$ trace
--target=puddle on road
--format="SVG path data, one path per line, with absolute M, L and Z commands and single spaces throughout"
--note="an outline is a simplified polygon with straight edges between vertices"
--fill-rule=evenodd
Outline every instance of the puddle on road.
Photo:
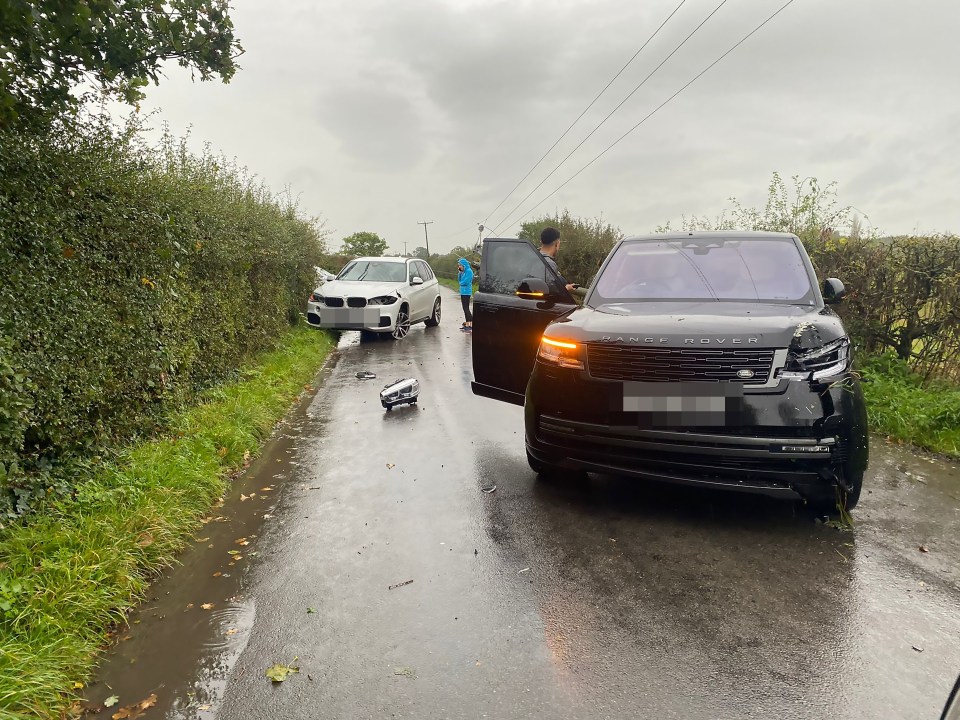
M 156 717 L 203 720 L 215 717 L 231 673 L 247 645 L 257 614 L 256 602 L 245 594 L 251 562 L 258 558 L 262 529 L 282 504 L 285 494 L 306 488 L 311 479 L 302 477 L 303 463 L 295 460 L 302 437 L 319 435 L 323 419 L 309 409 L 315 395 L 311 392 L 277 429 L 262 454 L 229 489 L 222 507 L 212 509 L 209 521 L 195 532 L 196 543 L 180 556 L 179 563 L 151 585 L 146 600 L 130 615 L 128 627 L 117 633 L 118 641 L 106 650 L 96 680 L 87 687 L 86 704 L 92 711 L 86 717 L 109 718 L 121 707 L 139 702 L 155 692 L 158 704 L 149 712 Z M 102 702 L 113 694 L 120 698 L 115 707 L 103 708 Z M 333 354 L 321 374 L 325 377 L 337 363 Z

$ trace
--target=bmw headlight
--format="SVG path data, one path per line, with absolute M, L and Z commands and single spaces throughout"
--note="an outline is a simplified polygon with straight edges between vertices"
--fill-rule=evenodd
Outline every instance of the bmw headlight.
M 314 292 L 309 296 L 309 301 L 315 303 L 324 303 L 324 297 L 318 293 Z
M 390 305 L 394 304 L 398 300 L 397 296 L 393 295 L 385 295 L 372 298 L 367 301 L 367 305 L 378 305 L 376 306 L 385 305 Z
M 814 381 L 834 376 L 848 370 L 851 361 L 850 342 L 848 338 L 844 337 L 812 350 L 789 352 L 786 365 L 780 375 L 781 378 L 793 380 L 807 380 Z

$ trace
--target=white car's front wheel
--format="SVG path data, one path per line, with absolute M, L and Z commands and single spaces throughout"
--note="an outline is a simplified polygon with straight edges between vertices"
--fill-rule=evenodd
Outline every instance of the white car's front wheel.
M 440 324 L 441 316 L 441 300 L 438 296 L 435 300 L 431 316 L 425 321 L 425 325 L 429 327 L 435 327 Z
M 402 339 L 408 334 L 410 327 L 410 323 L 409 312 L 407 306 L 402 306 L 399 310 L 394 328 L 392 332 L 392 337 L 396 340 Z

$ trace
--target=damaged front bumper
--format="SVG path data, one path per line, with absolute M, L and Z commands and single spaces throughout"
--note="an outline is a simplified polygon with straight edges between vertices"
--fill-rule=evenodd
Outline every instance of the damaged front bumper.
M 856 378 L 848 374 L 830 379 L 829 383 L 783 380 L 763 388 L 736 388 L 734 400 L 726 399 L 726 413 L 624 412 L 624 383 L 598 381 L 581 372 L 538 365 L 528 386 L 525 407 L 527 451 L 539 461 L 559 467 L 786 497 L 822 497 L 847 484 L 847 478 L 866 469 L 868 445 L 865 404 Z M 663 394 L 665 386 L 680 399 L 704 393 L 704 383 L 656 383 L 650 392 Z
M 394 328 L 399 304 L 386 306 L 370 305 L 361 308 L 345 307 L 328 307 L 322 303 L 308 302 L 306 317 L 307 323 L 313 327 L 324 329 L 349 330 L 363 330 L 373 332 L 391 332 Z

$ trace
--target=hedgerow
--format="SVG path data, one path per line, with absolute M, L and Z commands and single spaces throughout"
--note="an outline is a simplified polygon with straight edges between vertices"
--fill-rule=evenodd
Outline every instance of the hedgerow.
M 148 146 L 137 123 L 118 128 L 100 116 L 29 134 L 0 130 L 0 456 L 0 512 L 9 516 L 27 511 L 38 494 L 71 493 L 77 472 L 114 444 L 152 431 L 170 411 L 203 389 L 230 376 L 247 358 L 267 348 L 297 317 L 314 283 L 314 268 L 325 247 L 317 223 L 300 216 L 293 204 L 273 195 L 239 168 L 208 152 L 196 154 L 167 133 L 158 146 Z

